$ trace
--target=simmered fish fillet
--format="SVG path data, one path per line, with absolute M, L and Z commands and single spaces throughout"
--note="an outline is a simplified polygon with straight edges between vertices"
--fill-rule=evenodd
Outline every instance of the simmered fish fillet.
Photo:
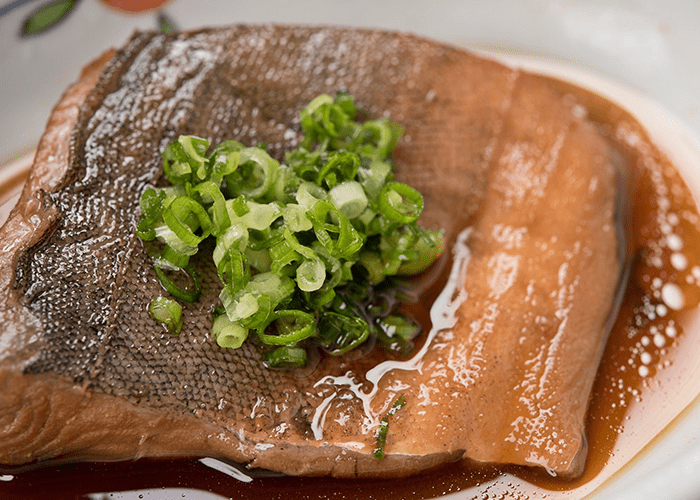
M 454 48 L 405 34 L 333 27 L 239 26 L 174 34 L 136 33 L 122 49 L 108 53 L 87 67 L 54 108 L 23 195 L 0 234 L 0 464 L 19 465 L 48 460 L 110 460 L 149 456 L 214 456 L 297 475 L 400 476 L 459 459 L 543 466 L 556 474 L 579 474 L 585 457 L 584 415 L 605 339 L 621 269 L 615 220 L 616 168 L 611 148 L 575 106 L 535 77 Z M 210 337 L 211 309 L 220 290 L 215 270 L 203 259 L 196 262 L 203 279 L 203 300 L 186 308 L 183 332 L 170 336 L 148 316 L 147 303 L 162 292 L 145 250 L 134 234 L 141 192 L 161 180 L 160 151 L 180 134 L 196 134 L 217 142 L 233 138 L 249 145 L 263 141 L 278 159 L 300 139 L 297 111 L 318 94 L 348 90 L 361 108 L 399 123 L 406 131 L 394 157 L 398 178 L 418 188 L 425 196 L 424 226 L 445 229 L 448 241 L 469 254 L 455 260 L 456 289 L 443 297 L 447 315 L 434 311 L 434 329 L 414 359 L 397 363 L 377 349 L 363 358 L 323 358 L 313 371 L 267 371 L 256 348 L 220 349 Z M 407 405 L 392 417 L 384 460 L 372 458 L 378 423 L 401 393 Z

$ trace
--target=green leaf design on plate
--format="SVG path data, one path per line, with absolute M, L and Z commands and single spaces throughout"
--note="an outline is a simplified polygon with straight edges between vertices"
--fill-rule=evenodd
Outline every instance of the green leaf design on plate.
M 178 30 L 176 26 L 174 22 L 163 12 L 159 12 L 158 17 L 158 27 L 162 33 L 170 33 Z
M 24 24 L 21 32 L 21 36 L 26 37 L 40 34 L 51 28 L 67 17 L 68 14 L 73 10 L 80 0 L 55 0 L 40 7 L 28 16 Z

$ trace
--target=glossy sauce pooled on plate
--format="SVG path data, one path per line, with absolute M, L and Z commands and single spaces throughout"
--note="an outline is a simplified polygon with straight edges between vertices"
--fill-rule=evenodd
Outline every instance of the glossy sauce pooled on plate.
M 697 241 L 695 224 L 696 211 L 690 197 L 677 176 L 649 145 L 643 133 L 631 119 L 615 108 L 586 93 L 567 89 L 575 93 L 593 118 L 603 117 L 603 131 L 615 145 L 635 175 L 633 180 L 634 190 L 635 221 L 633 225 L 637 259 L 621 313 L 604 357 L 587 423 L 591 456 L 584 476 L 579 482 L 584 483 L 603 468 L 600 459 L 607 461 L 618 429 L 613 424 L 629 414 L 626 409 L 639 396 L 644 403 L 647 392 L 653 397 L 653 390 L 644 388 L 642 381 L 656 372 L 659 360 L 654 356 L 663 349 L 672 349 L 675 343 L 683 341 L 681 314 L 674 308 L 695 306 L 697 292 L 691 282 L 697 257 L 689 248 Z M 330 488 L 328 494 L 343 494 L 347 498 L 350 492 L 371 491 L 376 498 L 395 494 L 395 484 L 375 481 L 358 482 L 281 478 L 256 480 L 250 485 L 224 485 L 225 479 L 213 479 L 205 473 L 210 480 L 219 481 L 220 489 L 214 484 L 203 485 L 196 480 L 190 484 L 216 491 L 228 496 L 244 490 L 250 496 L 256 488 L 264 488 L 264 496 L 272 496 L 281 487 L 297 490 L 313 484 L 314 494 L 299 491 L 300 498 L 323 496 L 322 488 Z M 429 473 L 430 481 L 424 476 L 405 480 L 405 488 L 427 497 L 449 492 L 479 483 L 486 483 L 501 473 L 496 470 L 461 465 Z M 489 491 L 511 490 L 516 497 L 528 489 L 523 484 L 509 480 L 496 482 L 482 487 Z M 141 467 L 145 470 L 172 469 L 173 464 L 138 463 L 114 466 L 115 471 Z M 16 476 L 10 483 L 15 488 L 22 488 L 22 481 L 39 474 L 50 480 L 51 471 L 39 471 Z M 531 477 L 545 489 L 574 487 L 559 480 L 551 482 Z M 682 369 L 684 360 L 679 357 L 668 371 L 675 367 Z M 532 473 L 524 470 L 517 474 L 528 478 Z M 191 468 L 204 468 L 195 461 Z M 190 466 L 182 464 L 183 475 Z M 608 385 L 612 381 L 616 382 L 612 391 Z M 81 466 L 70 466 L 76 471 Z M 605 424 L 596 423 L 603 418 Z M 155 486 L 165 484 L 159 480 Z M 614 401 L 607 399 L 611 393 Z

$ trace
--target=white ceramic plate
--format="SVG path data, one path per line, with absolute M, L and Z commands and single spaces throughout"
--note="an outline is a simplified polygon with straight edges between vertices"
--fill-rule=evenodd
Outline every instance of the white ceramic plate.
M 160 10 L 130 14 L 107 7 L 99 0 L 63 1 L 67 13 L 57 25 L 36 36 L 20 36 L 25 19 L 51 0 L 0 0 L 0 166 L 29 153 L 37 143 L 51 109 L 65 87 L 76 78 L 81 67 L 108 47 L 121 45 L 135 28 L 156 28 L 162 13 L 180 29 L 242 22 L 325 23 L 393 29 L 411 32 L 469 48 L 486 50 L 505 62 L 577 82 L 619 102 L 639 118 L 663 150 L 676 162 L 696 197 L 700 199 L 700 52 L 700 3 L 692 1 L 654 0 L 512 0 L 475 1 L 443 0 L 428 3 L 421 0 L 317 0 L 234 2 L 227 0 L 169 0 Z M 652 445 L 610 481 L 591 494 L 593 498 L 617 499 L 700 498 L 700 405 L 696 400 Z M 11 174 L 9 169 L 0 170 L 0 182 Z M 453 500 L 470 498 L 465 494 L 454 494 Z M 134 492 L 133 499 L 145 493 Z

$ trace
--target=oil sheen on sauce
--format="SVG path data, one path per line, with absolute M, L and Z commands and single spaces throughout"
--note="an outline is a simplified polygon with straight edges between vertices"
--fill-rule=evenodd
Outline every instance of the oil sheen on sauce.
M 398 481 L 390 480 L 339 480 L 327 478 L 297 478 L 245 471 L 214 460 L 141 460 L 117 463 L 68 464 L 18 473 L 0 472 L 0 497 L 5 498 L 201 498 L 205 491 L 215 498 L 351 499 L 435 498 L 462 490 L 460 498 L 500 499 L 580 498 L 597 489 L 622 468 L 670 424 L 677 415 L 700 394 L 700 378 L 696 364 L 700 351 L 700 331 L 697 326 L 697 307 L 700 302 L 700 215 L 691 194 L 672 165 L 653 147 L 641 126 L 625 111 L 597 95 L 565 83 L 549 80 L 550 84 L 575 97 L 623 157 L 630 171 L 632 216 L 627 223 L 633 255 L 631 275 L 616 322 L 610 334 L 594 386 L 587 418 L 588 458 L 583 476 L 573 481 L 565 481 L 531 469 L 516 467 L 495 467 L 463 462 Z M 424 292 L 420 304 L 413 312 L 429 331 L 430 321 L 426 304 L 433 303 L 445 283 L 446 276 Z M 14 177 L 0 188 L 5 202 L 19 185 Z M 12 204 L 0 205 L 0 220 L 4 220 Z

